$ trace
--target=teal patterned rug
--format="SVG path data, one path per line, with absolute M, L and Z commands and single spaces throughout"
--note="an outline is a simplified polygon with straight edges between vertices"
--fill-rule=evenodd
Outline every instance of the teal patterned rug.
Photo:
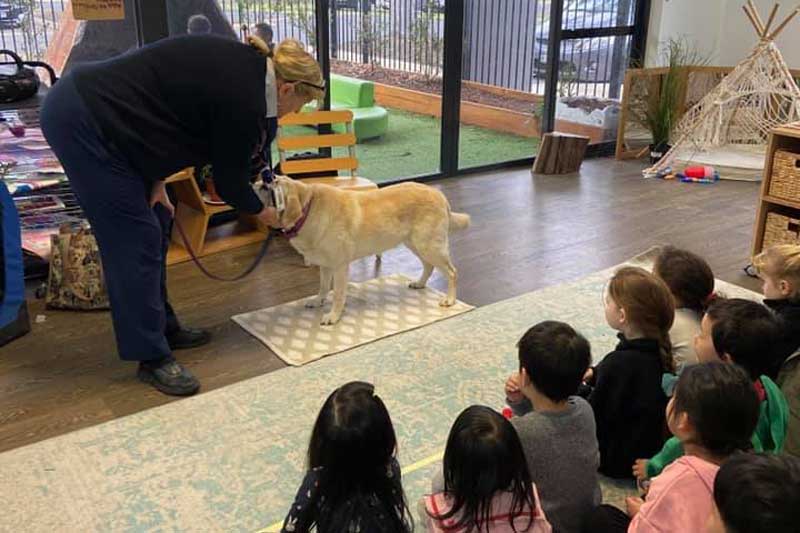
M 404 468 L 404 484 L 412 510 L 428 487 L 451 424 L 458 413 L 471 403 L 502 407 L 504 378 L 516 367 L 515 343 L 528 327 L 546 318 L 568 321 L 590 339 L 595 362 L 615 345 L 615 333 L 604 324 L 602 294 L 612 268 L 573 282 L 539 290 L 412 331 L 390 337 L 299 368 L 288 368 L 214 391 L 15 450 L 0 455 L 0 531 L 89 531 L 270 531 L 282 520 L 301 480 L 307 440 L 318 409 L 333 388 L 351 380 L 372 381 L 389 408 L 399 439 L 399 459 Z M 616 503 L 631 487 L 604 483 L 604 500 Z M 717 288 L 729 296 L 758 297 L 753 293 L 718 280 Z

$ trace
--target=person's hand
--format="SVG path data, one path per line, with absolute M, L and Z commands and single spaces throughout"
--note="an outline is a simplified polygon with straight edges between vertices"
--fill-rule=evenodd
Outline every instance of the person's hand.
M 507 399 L 510 403 L 520 403 L 524 398 L 519 386 L 519 374 L 514 372 L 507 380 L 505 384 L 505 391 Z
M 635 516 L 640 510 L 643 504 L 645 503 L 643 499 L 639 497 L 626 497 L 626 512 L 630 518 L 634 518 Z
M 157 181 L 152 187 L 150 199 L 150 207 L 154 208 L 156 204 L 162 204 L 168 211 L 173 218 L 175 214 L 175 209 L 168 196 L 166 189 L 166 185 L 164 181 Z
M 647 479 L 647 470 L 648 460 L 644 459 L 637 459 L 634 464 L 632 468 L 632 472 L 634 476 L 638 480 L 642 480 Z
M 265 206 L 260 213 L 258 213 L 257 217 L 259 224 L 263 225 L 267 227 L 279 227 L 279 219 L 277 211 L 274 207 L 269 206 Z
M 591 381 L 594 376 L 594 371 L 592 367 L 588 368 L 583 377 L 583 381 L 589 383 L 587 382 Z

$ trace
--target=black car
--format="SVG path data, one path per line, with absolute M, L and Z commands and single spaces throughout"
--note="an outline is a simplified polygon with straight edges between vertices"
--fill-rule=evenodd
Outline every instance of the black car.
M 335 7 L 339 9 L 349 9 L 360 10 L 363 4 L 363 0 L 334 0 Z M 374 7 L 385 9 L 389 9 L 389 2 L 386 0 L 366 0 L 367 6 L 370 9 Z
M 27 13 L 27 9 L 24 7 L 6 2 L 0 2 L 0 29 L 16 29 L 21 27 Z
M 603 82 L 609 80 L 611 67 L 610 62 L 613 52 L 613 39 L 602 37 L 601 38 L 569 39 L 562 41 L 562 48 L 560 52 L 560 68 L 562 75 L 566 74 L 581 82 Z M 570 29 L 586 27 L 613 27 L 618 25 L 616 13 L 607 11 L 595 10 L 565 10 L 562 27 Z M 549 27 L 542 25 L 534 41 L 534 66 L 536 78 L 544 78 L 546 71 L 546 61 L 549 42 Z
M 417 0 L 417 11 L 423 11 L 430 10 L 434 12 L 443 13 L 445 9 L 445 0 Z

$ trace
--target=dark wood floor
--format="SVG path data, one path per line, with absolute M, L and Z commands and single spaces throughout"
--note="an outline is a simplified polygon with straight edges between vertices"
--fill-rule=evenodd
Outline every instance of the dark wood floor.
M 459 298 L 474 305 L 485 305 L 614 265 L 656 244 L 669 242 L 705 255 L 719 278 L 756 289 L 757 285 L 740 271 L 747 262 L 759 185 L 726 181 L 716 185 L 694 185 L 641 179 L 639 164 L 594 159 L 585 163 L 580 177 L 532 177 L 527 169 L 441 181 L 437 184 L 448 196 L 455 210 L 471 213 L 474 226 L 452 238 L 452 254 L 459 271 Z M 134 364 L 121 362 L 116 355 L 109 317 L 104 313 L 85 314 L 45 310 L 41 302 L 32 302 L 32 316 L 45 315 L 45 322 L 34 324 L 34 332 L 0 350 L 0 452 L 173 401 L 136 381 Z M 184 323 L 212 329 L 215 340 L 210 346 L 177 355 L 201 379 L 205 392 L 284 367 L 283 363 L 229 319 L 232 315 L 312 295 L 317 289 L 317 271 L 302 266 L 302 260 L 283 242 L 276 242 L 262 265 L 247 280 L 227 285 L 206 280 L 191 263 L 171 267 L 169 283 L 172 301 Z M 356 281 L 394 272 L 417 274 L 420 265 L 405 249 L 388 252 L 378 269 L 373 260 L 362 260 L 351 267 L 351 278 Z M 250 247 L 207 259 L 208 266 L 223 275 L 239 272 L 251 261 L 257 247 Z M 436 273 L 431 284 L 444 289 L 447 283 Z

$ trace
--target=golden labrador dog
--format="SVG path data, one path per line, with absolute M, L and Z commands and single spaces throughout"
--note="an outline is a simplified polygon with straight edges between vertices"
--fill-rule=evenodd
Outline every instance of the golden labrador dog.
M 416 183 L 405 183 L 371 191 L 349 191 L 322 184 L 308 184 L 279 175 L 273 186 L 280 188 L 285 200 L 285 208 L 279 214 L 279 222 L 283 232 L 295 249 L 304 256 L 307 263 L 320 266 L 320 295 L 307 303 L 307 307 L 323 307 L 332 284 L 334 294 L 332 309 L 322 317 L 321 324 L 328 325 L 338 323 L 345 306 L 349 265 L 353 260 L 382 253 L 403 243 L 422 261 L 423 269 L 421 277 L 409 286 L 413 289 L 424 288 L 435 267 L 448 277 L 448 292 L 439 305 L 450 306 L 456 302 L 456 286 L 457 272 L 451 261 L 449 251 L 449 232 L 466 228 L 470 225 L 470 215 L 451 212 L 448 201 L 442 193 L 431 187 Z

